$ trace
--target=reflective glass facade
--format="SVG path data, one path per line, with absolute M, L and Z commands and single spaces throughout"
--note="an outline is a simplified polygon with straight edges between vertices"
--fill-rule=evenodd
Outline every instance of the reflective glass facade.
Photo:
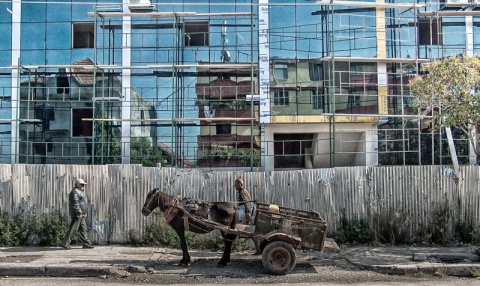
M 430 1 L 353 1 L 348 5 L 306 0 L 205 1 L 122 1 L 73 1 L 0 3 L 0 31 L 4 38 L 0 43 L 0 163 L 38 163 L 81 164 L 134 163 L 152 166 L 158 164 L 184 167 L 257 169 L 269 170 L 353 166 L 440 164 L 449 163 L 445 137 L 442 132 L 432 132 L 427 123 L 418 124 L 407 121 L 414 113 L 408 88 L 408 80 L 420 72 L 422 63 L 460 53 L 478 54 L 479 46 L 477 5 L 472 1 L 460 6 Z M 458 132 L 456 144 L 461 163 L 471 162 L 468 145 Z

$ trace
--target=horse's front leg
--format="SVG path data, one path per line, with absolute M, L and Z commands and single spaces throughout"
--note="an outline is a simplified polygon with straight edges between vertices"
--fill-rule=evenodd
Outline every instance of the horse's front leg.
M 183 228 L 182 228 L 178 230 L 176 229 L 177 234 L 179 238 L 180 244 L 182 251 L 182 258 L 179 263 L 181 265 L 188 267 L 191 259 L 189 254 L 185 236 L 185 233 Z
M 224 250 L 222 257 L 218 263 L 218 267 L 225 267 L 230 261 L 231 251 L 233 243 L 236 240 L 237 236 L 238 235 L 231 234 L 227 234 L 222 232 L 222 236 L 224 240 L 225 249 Z

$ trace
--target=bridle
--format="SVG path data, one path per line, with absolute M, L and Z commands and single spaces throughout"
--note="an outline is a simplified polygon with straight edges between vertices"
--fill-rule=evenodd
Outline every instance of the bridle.
M 151 196 L 150 199 L 147 204 L 145 204 L 143 208 L 141 209 L 145 212 L 149 214 L 150 214 L 154 211 L 152 210 L 150 210 L 145 207 L 145 206 L 149 206 L 151 203 L 154 197 L 154 196 L 153 192 Z M 159 205 L 159 201 L 160 199 L 158 195 L 157 194 L 157 206 Z M 155 188 L 154 191 L 154 193 L 157 193 L 158 194 L 158 188 Z

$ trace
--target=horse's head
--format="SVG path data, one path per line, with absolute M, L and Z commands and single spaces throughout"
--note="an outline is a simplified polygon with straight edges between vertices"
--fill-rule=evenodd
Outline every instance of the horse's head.
M 154 209 L 158 207 L 158 205 L 159 201 L 158 196 L 160 192 L 158 188 L 156 188 L 148 192 L 145 202 L 142 209 L 142 213 L 144 216 L 148 216 Z

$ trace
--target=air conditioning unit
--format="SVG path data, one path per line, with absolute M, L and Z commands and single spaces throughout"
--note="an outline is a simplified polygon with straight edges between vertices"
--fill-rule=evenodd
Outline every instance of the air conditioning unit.
M 445 0 L 445 6 L 448 7 L 459 7 L 464 6 L 469 4 L 470 0 Z
M 154 5 L 151 4 L 150 0 L 129 0 L 129 9 L 132 11 L 138 10 L 145 11 L 150 11 L 154 9 Z

